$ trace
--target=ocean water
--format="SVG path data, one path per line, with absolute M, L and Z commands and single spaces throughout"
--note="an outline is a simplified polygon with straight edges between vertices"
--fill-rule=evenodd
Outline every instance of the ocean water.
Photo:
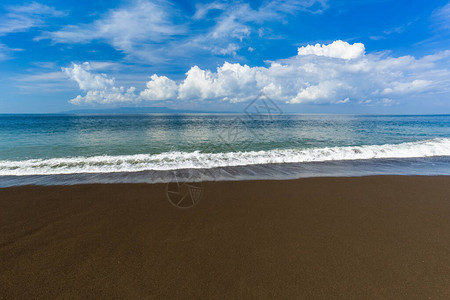
M 205 180 L 280 179 L 320 176 L 353 176 L 379 174 L 450 175 L 450 115 L 416 116 L 309 115 L 289 114 L 188 114 L 176 115 L 154 114 L 150 115 L 0 115 L 0 186 L 28 184 L 66 184 L 96 182 L 162 182 L 180 179 Z

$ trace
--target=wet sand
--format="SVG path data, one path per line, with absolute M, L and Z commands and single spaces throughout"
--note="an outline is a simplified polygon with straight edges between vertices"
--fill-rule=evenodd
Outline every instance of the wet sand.
M 0 189 L 0 298 L 257 298 L 314 298 L 319 299 L 404 298 L 450 298 L 450 177 L 371 176 L 354 178 L 316 178 L 282 181 L 251 181 L 206 183 L 201 186 L 202 199 L 192 209 L 177 209 L 166 199 L 166 185 L 126 184 L 37 187 L 31 186 Z

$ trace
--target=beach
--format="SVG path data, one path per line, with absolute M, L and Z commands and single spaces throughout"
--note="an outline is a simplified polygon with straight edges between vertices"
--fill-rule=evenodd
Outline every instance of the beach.
M 177 209 L 166 198 L 166 184 L 107 184 L 60 186 L 20 186 L 0 189 L 0 298 L 210 298 L 279 298 L 350 299 L 373 298 L 395 299 L 428 298 L 450 298 L 450 176 L 369 176 L 363 177 L 308 178 L 293 180 L 206 182 L 201 185 L 201 197 L 196 206 L 189 209 Z
M 415 299 L 450 299 L 450 1 L 329 1 L 325 0 L 217 1 L 140 0 L 136 1 L 54 1 L 44 0 L 22 1 L 4 0 L 0 6 L 0 180 L 0 299 Z

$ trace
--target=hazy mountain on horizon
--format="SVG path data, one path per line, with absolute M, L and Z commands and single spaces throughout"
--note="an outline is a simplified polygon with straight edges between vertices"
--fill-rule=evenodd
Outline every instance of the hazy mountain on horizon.
M 117 107 L 119 108 L 95 109 L 83 109 L 60 112 L 60 114 L 135 114 L 156 113 L 219 113 L 219 112 L 195 110 L 176 109 L 172 109 L 167 107 Z M 232 113 L 234 112 L 221 112 L 220 113 Z

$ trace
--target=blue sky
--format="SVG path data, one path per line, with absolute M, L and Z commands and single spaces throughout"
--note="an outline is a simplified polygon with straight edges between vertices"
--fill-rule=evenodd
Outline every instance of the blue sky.
M 372 0 L 350 1 L 315 0 L 287 1 L 198 1 L 46 1 L 24 2 L 3 0 L 0 9 L 0 113 L 44 113 L 86 108 L 154 106 L 215 111 L 240 111 L 250 101 L 263 92 L 287 112 L 326 113 L 450 113 L 450 3 L 446 1 L 392 1 Z

